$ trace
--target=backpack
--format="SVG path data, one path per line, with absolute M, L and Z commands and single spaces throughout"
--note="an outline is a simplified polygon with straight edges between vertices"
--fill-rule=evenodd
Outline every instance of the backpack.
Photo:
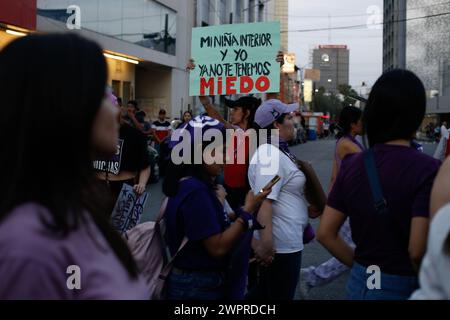
M 165 229 L 163 220 L 168 202 L 168 198 L 164 198 L 158 217 L 155 222 L 151 221 L 140 224 L 125 233 L 124 236 L 127 242 L 129 248 L 136 262 L 139 271 L 141 275 L 145 280 L 148 292 L 148 296 L 153 300 L 161 300 L 165 298 L 165 290 L 166 280 L 172 269 L 174 260 L 178 254 L 188 242 L 187 237 L 184 237 L 176 253 L 171 257 L 167 246 L 164 239 L 164 233 Z

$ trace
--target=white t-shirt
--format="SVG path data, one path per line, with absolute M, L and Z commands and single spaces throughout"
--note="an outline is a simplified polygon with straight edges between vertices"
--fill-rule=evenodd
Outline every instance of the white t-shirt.
M 410 299 L 414 300 L 446 300 L 450 299 L 450 254 L 444 252 L 444 248 L 446 240 L 450 233 L 450 203 L 442 208 L 438 212 L 431 222 L 426 254 L 422 262 L 419 277 L 420 285 L 420 289 L 415 292 Z
M 274 249 L 279 253 L 293 253 L 303 250 L 303 231 L 308 222 L 307 203 L 304 196 L 304 186 L 306 181 L 306 177 L 288 157 L 275 146 L 268 144 L 264 144 L 259 147 L 253 156 L 250 163 L 248 173 L 249 182 L 252 189 L 255 193 L 259 192 L 275 175 L 279 175 L 281 179 L 272 189 L 272 191 L 267 198 L 273 200 L 272 224 Z M 259 239 L 259 232 L 255 232 L 255 238 Z

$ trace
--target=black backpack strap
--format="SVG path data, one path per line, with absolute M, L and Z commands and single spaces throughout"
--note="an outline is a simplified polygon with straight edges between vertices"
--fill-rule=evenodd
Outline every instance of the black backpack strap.
M 369 182 L 374 202 L 375 212 L 380 216 L 381 220 L 380 220 L 393 237 L 392 240 L 396 240 L 400 243 L 407 245 L 409 238 L 409 232 L 403 229 L 395 220 L 393 213 L 389 211 L 388 205 L 386 200 L 383 194 L 379 178 L 378 172 L 376 168 L 375 159 L 375 154 L 373 149 L 369 149 L 364 152 L 364 161 L 365 167 Z M 369 230 L 372 226 L 366 226 Z
M 375 158 L 373 149 L 370 149 L 364 152 L 364 161 L 365 167 L 369 182 L 374 202 L 375 211 L 379 214 L 387 214 L 387 203 L 383 195 L 383 194 L 379 178 L 377 168 L 376 170 Z

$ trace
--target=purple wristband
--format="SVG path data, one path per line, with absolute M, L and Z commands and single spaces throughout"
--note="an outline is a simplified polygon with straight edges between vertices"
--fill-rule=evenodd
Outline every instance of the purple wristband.
M 247 228 L 247 230 L 259 230 L 264 229 L 255 218 L 255 217 L 246 211 L 242 208 L 238 208 L 235 212 L 237 218 L 241 218 L 245 223 Z

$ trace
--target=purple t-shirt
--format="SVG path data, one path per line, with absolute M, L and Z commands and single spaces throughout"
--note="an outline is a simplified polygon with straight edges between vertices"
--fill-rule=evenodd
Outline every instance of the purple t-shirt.
M 2 280 L 0 282 L 0 299 L 128 299 L 149 299 L 142 279 L 131 279 L 125 269 L 88 215 L 86 223 L 81 224 L 77 230 L 71 232 L 64 238 L 48 228 L 44 223 L 51 221 L 51 216 L 47 209 L 35 203 L 28 203 L 15 208 L 0 224 L 0 272 Z M 80 289 L 74 288 L 77 283 L 78 274 Z M 79 266 L 79 274 L 75 268 L 70 266 Z
M 190 270 L 216 270 L 224 271 L 228 265 L 229 261 L 229 256 L 219 259 L 213 258 L 207 251 L 202 242 L 205 239 L 217 234 L 221 233 L 228 228 L 230 223 L 222 205 L 218 199 L 214 191 L 209 188 L 206 184 L 195 178 L 190 178 L 180 182 L 177 195 L 169 198 L 165 217 L 167 229 L 168 244 L 172 255 L 176 252 L 179 247 L 184 236 L 188 237 L 189 241 L 174 261 L 174 266 L 178 268 Z
M 409 276 L 415 275 L 408 252 L 408 247 L 411 222 L 412 217 L 428 217 L 430 196 L 434 179 L 440 166 L 440 162 L 410 147 L 381 144 L 374 147 L 376 164 L 383 194 L 387 202 L 390 218 L 384 219 L 375 212 L 373 199 L 364 164 L 364 153 L 351 154 L 343 159 L 341 169 L 328 199 L 329 206 L 349 216 L 353 240 L 356 244 L 354 260 L 363 266 L 378 265 L 384 273 Z

